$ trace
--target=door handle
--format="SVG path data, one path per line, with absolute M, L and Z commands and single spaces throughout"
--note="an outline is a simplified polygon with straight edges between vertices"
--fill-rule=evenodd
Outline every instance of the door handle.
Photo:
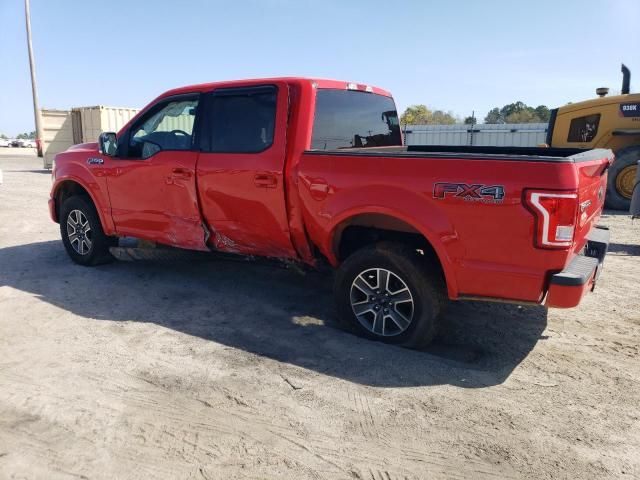
M 172 169 L 172 177 L 175 178 L 189 178 L 193 175 L 192 174 L 191 170 L 186 168 L 176 168 Z
M 321 178 L 313 179 L 309 185 L 309 188 L 311 196 L 314 200 L 321 201 L 325 199 L 329 195 L 330 188 L 326 180 Z
M 254 183 L 256 187 L 263 188 L 276 188 L 277 184 L 277 179 L 275 175 L 271 174 L 256 174 L 254 178 Z

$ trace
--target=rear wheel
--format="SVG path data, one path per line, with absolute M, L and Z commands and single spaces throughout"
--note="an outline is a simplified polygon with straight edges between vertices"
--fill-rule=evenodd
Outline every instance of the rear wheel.
M 629 210 L 632 195 L 635 182 L 637 163 L 640 159 L 640 146 L 636 146 L 623 149 L 617 152 L 615 161 L 612 166 L 608 174 L 608 184 L 605 204 L 607 208 L 619 210 Z
M 109 252 L 109 247 L 117 245 L 117 239 L 105 235 L 96 210 L 91 200 L 83 196 L 72 196 L 64 201 L 60 213 L 60 230 L 63 243 L 68 254 L 73 261 L 84 266 L 103 264 L 115 260 Z
M 334 288 L 335 299 L 341 324 L 349 330 L 361 336 L 371 339 L 416 349 L 426 346 L 436 334 L 438 316 L 446 301 L 444 286 L 440 272 L 436 265 L 425 260 L 416 250 L 404 245 L 385 242 L 363 248 L 347 258 L 338 271 Z

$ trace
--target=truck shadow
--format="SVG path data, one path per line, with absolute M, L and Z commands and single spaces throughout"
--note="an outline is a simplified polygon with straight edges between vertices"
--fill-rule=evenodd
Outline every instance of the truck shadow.
M 94 268 L 85 268 L 71 263 L 58 240 L 0 248 L 0 285 L 30 293 L 49 303 L 80 316 L 99 321 L 149 322 L 197 337 L 346 380 L 372 386 L 390 387 L 449 384 L 467 388 L 479 388 L 502 383 L 535 346 L 546 326 L 547 314 L 544 308 L 473 302 L 454 302 L 442 318 L 445 325 L 439 338 L 424 352 L 412 351 L 362 339 L 336 329 L 332 304 L 331 277 L 320 273 L 299 274 L 285 269 L 242 262 L 220 261 L 161 263 L 117 263 Z
M 51 175 L 51 170 L 45 169 L 31 169 L 29 170 L 6 170 L 6 171 L 14 173 L 29 173 L 44 174 Z
M 616 243 L 610 243 L 608 249 L 609 252 L 615 254 L 623 256 L 640 256 L 640 245 L 635 245 Z

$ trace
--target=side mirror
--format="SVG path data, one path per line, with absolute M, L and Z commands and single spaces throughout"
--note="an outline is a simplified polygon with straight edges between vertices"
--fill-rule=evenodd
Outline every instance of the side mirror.
M 117 149 L 117 142 L 116 133 L 112 132 L 102 132 L 99 137 L 99 149 L 102 154 L 109 156 L 115 156 Z

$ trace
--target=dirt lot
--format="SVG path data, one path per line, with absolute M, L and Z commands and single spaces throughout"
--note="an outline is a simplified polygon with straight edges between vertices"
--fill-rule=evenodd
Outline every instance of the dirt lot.
M 334 327 L 329 278 L 315 273 L 303 276 L 288 270 L 243 262 L 209 261 L 198 263 L 117 263 L 92 269 L 73 265 L 63 250 L 57 226 L 49 220 L 46 203 L 51 178 L 35 157 L 0 149 L 0 162 L 5 184 L 0 185 L 0 478 L 192 478 L 203 479 L 270 478 L 298 479 L 549 478 L 587 479 L 640 478 L 640 226 L 621 214 L 606 214 L 602 222 L 612 228 L 612 247 L 598 288 L 579 308 L 566 311 L 468 302 L 450 306 L 441 338 L 426 352 L 414 352 L 358 339 Z

